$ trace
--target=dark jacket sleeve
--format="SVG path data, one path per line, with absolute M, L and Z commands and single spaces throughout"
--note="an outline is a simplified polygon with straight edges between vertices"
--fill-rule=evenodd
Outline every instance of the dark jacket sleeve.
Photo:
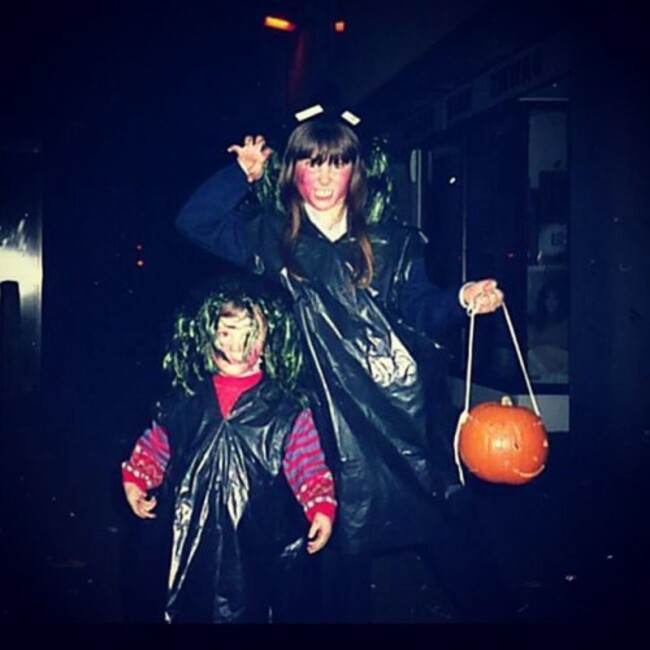
M 429 280 L 424 261 L 424 250 L 423 243 L 420 237 L 412 237 L 405 252 L 405 257 L 399 285 L 398 298 L 398 308 L 407 325 L 411 326 L 417 331 L 435 340 L 441 337 L 451 328 L 460 326 L 465 321 L 465 312 L 459 303 L 458 296 L 460 285 L 445 289 L 438 287 Z
M 218 257 L 243 267 L 249 263 L 252 255 L 246 240 L 244 224 L 251 203 L 244 200 L 248 197 L 252 197 L 249 184 L 243 171 L 236 162 L 221 169 L 198 188 L 181 209 L 176 221 L 177 229 L 192 242 Z

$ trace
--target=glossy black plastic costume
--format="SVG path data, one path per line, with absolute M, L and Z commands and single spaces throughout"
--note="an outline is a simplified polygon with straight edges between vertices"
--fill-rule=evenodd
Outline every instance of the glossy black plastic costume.
M 375 276 L 370 288 L 359 288 L 352 282 L 351 263 L 354 247 L 350 233 L 331 243 L 305 218 L 293 254 L 301 279 L 288 275 L 281 258 L 281 243 L 286 221 L 284 214 L 263 211 L 250 192 L 243 171 L 235 164 L 219 172 L 196 191 L 179 214 L 177 225 L 187 237 L 213 254 L 282 283 L 292 297 L 296 316 L 305 339 L 317 401 L 314 408 L 321 439 L 335 476 L 339 509 L 337 520 L 338 543 L 349 553 L 378 550 L 426 541 L 440 521 L 436 501 L 454 478 L 449 444 L 445 452 L 432 451 L 427 436 L 422 372 L 416 360 L 436 355 L 434 342 L 416 333 L 415 328 L 431 333 L 435 325 L 440 331 L 465 317 L 457 301 L 458 288 L 444 292 L 423 280 L 422 237 L 418 230 L 393 222 L 368 226 L 376 264 Z M 443 471 L 434 466 L 439 461 Z
M 203 382 L 194 397 L 181 396 L 162 406 L 158 419 L 168 434 L 172 459 L 168 468 L 161 497 L 161 507 L 172 510 L 173 534 L 167 602 L 165 616 L 169 622 L 263 622 L 268 620 L 269 607 L 274 606 L 276 620 L 283 618 L 286 605 L 288 620 L 300 620 L 300 615 L 290 606 L 304 594 L 302 563 L 309 561 L 304 544 L 308 523 L 282 472 L 282 459 L 287 438 L 301 405 L 282 394 L 271 379 L 264 380 L 242 395 L 227 418 L 221 416 L 210 381 Z

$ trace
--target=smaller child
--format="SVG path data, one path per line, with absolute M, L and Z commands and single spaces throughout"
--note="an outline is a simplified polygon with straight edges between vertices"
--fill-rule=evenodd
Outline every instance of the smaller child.
M 129 459 L 122 464 L 123 487 L 131 510 L 142 519 L 155 519 L 158 499 L 148 492 L 160 486 L 160 499 L 171 512 L 172 534 L 165 614 L 167 622 L 300 622 L 312 616 L 305 611 L 315 587 L 309 580 L 310 556 L 323 548 L 330 538 L 337 505 L 331 473 L 327 467 L 310 409 L 303 406 L 294 392 L 301 363 L 299 334 L 291 313 L 279 296 L 259 291 L 259 280 L 240 277 L 224 281 L 218 289 L 209 293 L 195 313 L 178 315 L 170 348 L 165 355 L 162 366 L 172 374 L 173 395 L 160 407 L 156 419 L 138 440 Z

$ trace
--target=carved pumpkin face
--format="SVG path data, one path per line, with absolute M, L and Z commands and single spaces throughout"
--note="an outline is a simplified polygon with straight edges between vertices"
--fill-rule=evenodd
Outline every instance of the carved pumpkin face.
M 482 403 L 471 409 L 466 420 L 462 425 L 459 436 L 459 452 L 464 463 L 473 474 L 486 481 L 495 483 L 520 484 L 529 482 L 543 471 L 548 454 L 548 440 L 546 431 L 540 418 L 528 408 L 513 405 L 508 397 L 502 399 L 501 403 L 491 402 Z

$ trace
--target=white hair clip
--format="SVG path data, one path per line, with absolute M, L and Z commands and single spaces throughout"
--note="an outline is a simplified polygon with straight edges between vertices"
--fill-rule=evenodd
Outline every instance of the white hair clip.
M 346 110 L 341 114 L 341 118 L 345 120 L 353 126 L 357 126 L 360 123 L 361 119 L 357 116 L 351 112 Z
M 321 104 L 316 104 L 293 114 L 298 122 L 303 122 L 313 117 L 325 113 L 325 110 Z M 345 110 L 340 115 L 340 117 L 352 126 L 356 126 L 361 122 L 361 118 L 354 114 L 349 110 Z
M 302 122 L 308 119 L 324 112 L 324 108 L 320 104 L 316 104 L 300 111 L 295 113 L 295 117 L 298 122 Z

